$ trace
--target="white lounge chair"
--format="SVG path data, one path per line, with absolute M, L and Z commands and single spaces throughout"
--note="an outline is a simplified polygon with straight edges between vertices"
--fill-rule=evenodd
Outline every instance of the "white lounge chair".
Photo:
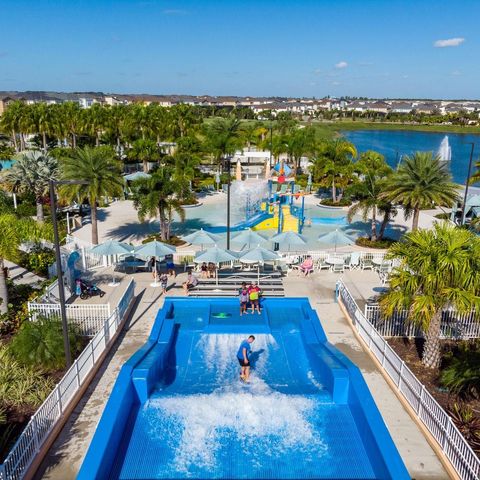
M 353 252 L 344 267 L 350 270 L 352 270 L 356 269 L 360 267 L 360 252 Z

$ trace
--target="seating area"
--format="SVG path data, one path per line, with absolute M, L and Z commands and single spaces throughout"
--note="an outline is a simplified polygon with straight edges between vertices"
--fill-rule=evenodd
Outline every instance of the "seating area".
M 207 296 L 218 296 L 233 297 L 238 296 L 238 291 L 244 281 L 248 284 L 253 282 L 257 282 L 262 290 L 262 295 L 270 297 L 280 297 L 284 296 L 284 288 L 281 273 L 277 272 L 267 273 L 260 273 L 260 278 L 257 272 L 251 271 L 244 271 L 240 272 L 232 271 L 220 271 L 218 274 L 218 281 L 214 278 L 201 278 L 198 285 L 190 290 L 189 294 L 196 297 Z

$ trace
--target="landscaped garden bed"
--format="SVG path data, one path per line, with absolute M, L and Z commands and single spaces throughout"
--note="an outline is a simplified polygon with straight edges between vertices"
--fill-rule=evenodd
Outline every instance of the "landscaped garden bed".
M 425 368 L 421 361 L 421 353 L 423 349 L 423 339 L 414 339 L 396 337 L 387 339 L 389 344 L 442 407 L 450 414 L 456 425 L 467 440 L 474 451 L 480 456 L 480 362 L 480 341 L 459 342 L 448 340 L 442 340 L 442 365 L 440 370 Z

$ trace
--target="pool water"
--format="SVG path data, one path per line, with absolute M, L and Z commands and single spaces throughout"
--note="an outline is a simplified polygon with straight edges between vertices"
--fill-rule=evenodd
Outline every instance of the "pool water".
M 122 367 L 77 478 L 83 480 L 209 479 L 214 478 L 247 479 L 364 479 L 405 480 L 409 477 L 359 371 L 327 341 L 319 320 L 306 298 L 263 299 L 261 314 L 239 315 L 238 300 L 211 297 L 202 299 L 167 299 L 158 314 L 148 341 Z M 236 355 L 241 343 L 250 333 L 257 337 L 252 345 L 250 383 L 245 383 L 239 378 L 240 368 Z
M 168 371 L 156 387 L 149 400 L 131 415 L 126 433 L 110 479 L 183 478 L 375 478 L 372 468 L 348 406 L 333 403 L 332 398 L 310 366 L 298 330 L 290 333 L 261 334 L 256 336 L 252 363 L 253 369 L 251 383 L 247 385 L 239 381 L 239 369 L 232 356 L 245 336 L 234 334 L 206 334 L 180 329 L 176 343 L 190 347 L 172 352 Z M 352 472 L 351 458 L 355 458 L 355 472 Z

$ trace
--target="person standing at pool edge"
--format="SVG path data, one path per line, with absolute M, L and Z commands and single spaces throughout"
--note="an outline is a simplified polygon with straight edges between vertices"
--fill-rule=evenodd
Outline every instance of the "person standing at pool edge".
M 241 344 L 237 353 L 237 358 L 240 364 L 241 368 L 240 375 L 240 379 L 245 382 L 248 382 L 250 373 L 250 365 L 249 356 L 251 352 L 251 344 L 254 342 L 255 338 L 252 334 L 247 339 L 243 340 Z

